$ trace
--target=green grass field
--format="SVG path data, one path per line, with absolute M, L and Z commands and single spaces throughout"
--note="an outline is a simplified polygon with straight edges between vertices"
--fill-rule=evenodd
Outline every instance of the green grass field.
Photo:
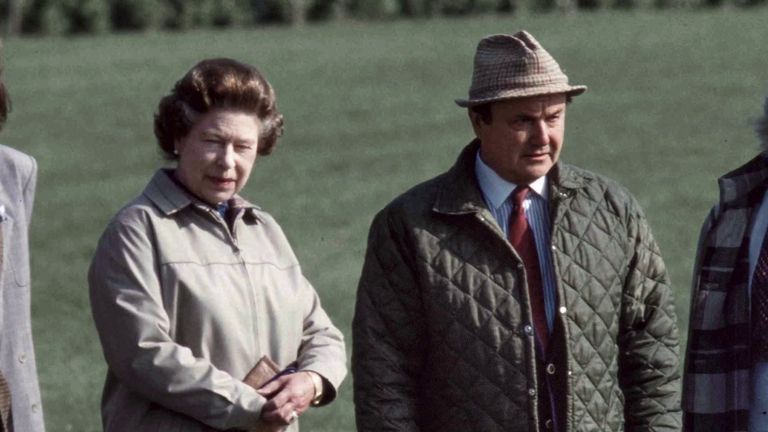
M 356 287 L 371 216 L 408 186 L 447 170 L 471 135 L 465 112 L 452 102 L 467 93 L 475 44 L 485 34 L 529 29 L 562 64 L 573 82 L 591 87 L 569 107 L 563 160 L 616 178 L 640 199 L 661 246 L 675 286 L 681 330 L 686 328 L 690 272 L 700 223 L 716 195 L 716 177 L 749 159 L 758 150 L 751 126 L 768 91 L 768 10 L 747 10 L 598 13 L 372 23 L 341 22 L 316 27 L 163 34 L 102 36 L 98 38 L 8 40 L 5 48 L 6 80 L 13 97 L 13 112 L 0 140 L 36 156 L 40 169 L 32 239 L 34 329 L 48 431 L 100 431 L 99 402 L 105 367 L 88 307 L 86 271 L 97 240 L 109 217 L 140 191 L 161 162 L 152 135 L 152 116 L 158 101 L 193 63 L 205 57 L 228 56 L 259 65 L 276 88 L 279 106 L 286 116 L 286 132 L 275 154 L 258 162 L 244 194 L 276 215 L 335 322 L 349 336 Z M 304 416 L 302 428 L 309 431 L 354 431 L 351 384 L 348 378 L 335 404 Z

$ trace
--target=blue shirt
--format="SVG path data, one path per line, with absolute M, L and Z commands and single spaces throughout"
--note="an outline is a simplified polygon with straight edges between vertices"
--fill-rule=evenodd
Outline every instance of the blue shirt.
M 541 273 L 544 304 L 547 323 L 550 332 L 552 332 L 557 301 L 557 294 L 554 268 L 552 263 L 548 208 L 548 190 L 545 176 L 533 181 L 529 186 L 534 193 L 528 193 L 523 203 L 525 216 L 534 235 L 539 262 L 539 268 Z M 502 178 L 491 168 L 483 162 L 478 151 L 476 158 L 475 167 L 476 176 L 485 201 L 488 207 L 502 231 L 508 237 L 509 218 L 515 209 L 511 195 L 517 185 Z
M 754 365 L 752 371 L 752 396 L 750 406 L 750 418 L 749 429 L 751 432 L 768 431 L 768 363 L 762 362 Z M 749 256 L 749 264 L 750 274 L 749 287 L 750 299 L 752 288 L 752 278 L 768 226 L 768 191 L 762 201 L 754 220 L 750 235 Z

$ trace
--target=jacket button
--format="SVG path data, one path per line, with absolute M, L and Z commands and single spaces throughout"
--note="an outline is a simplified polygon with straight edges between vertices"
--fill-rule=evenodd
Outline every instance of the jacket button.
M 552 375 L 554 375 L 556 371 L 555 365 L 551 363 L 546 366 L 546 370 L 547 374 Z
M 534 388 L 530 388 L 528 391 L 529 396 L 534 397 L 536 394 L 536 390 Z
M 18 358 L 19 363 L 24 364 L 26 362 L 27 358 L 26 354 L 25 353 L 21 353 Z
M 548 430 L 552 430 L 553 424 L 553 423 L 552 419 L 547 419 L 544 424 L 546 429 Z
M 565 314 L 567 312 L 567 308 L 565 306 L 561 306 L 559 309 L 559 313 L 561 314 Z
M 532 335 L 533 331 L 533 329 L 531 325 L 525 325 L 524 327 L 524 331 L 526 335 Z
M 37 413 L 39 409 L 38 405 L 36 404 L 32 404 L 31 409 L 33 413 Z
M 555 251 L 557 250 L 557 247 L 553 244 L 551 247 L 552 250 Z
M 569 369 L 567 372 L 568 377 L 569 376 L 572 376 L 573 373 L 572 370 Z
M 522 263 L 517 263 L 517 269 L 519 270 L 523 270 L 524 268 L 524 264 Z

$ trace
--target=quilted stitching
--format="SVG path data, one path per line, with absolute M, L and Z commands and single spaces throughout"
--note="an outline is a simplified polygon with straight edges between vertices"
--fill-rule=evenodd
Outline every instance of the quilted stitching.
M 514 254 L 494 223 L 482 222 L 483 209 L 436 215 L 430 208 L 440 187 L 450 181 L 451 173 L 411 190 L 382 211 L 373 222 L 367 257 L 360 283 L 354 323 L 353 371 L 355 375 L 355 400 L 359 430 L 528 431 L 536 428 L 529 388 L 534 386 L 531 339 L 522 332 L 523 325 L 531 320 L 522 301 L 523 279 Z M 569 340 L 569 365 L 572 373 L 570 431 L 679 430 L 678 338 L 673 303 L 663 262 L 643 216 L 634 200 L 621 187 L 589 174 L 587 183 L 558 205 L 552 236 L 555 262 Z M 581 175 L 568 167 L 560 167 L 564 175 Z M 452 172 L 460 171 L 461 159 Z

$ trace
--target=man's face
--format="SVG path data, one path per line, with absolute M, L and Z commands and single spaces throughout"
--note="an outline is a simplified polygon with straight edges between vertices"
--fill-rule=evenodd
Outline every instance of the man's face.
M 563 142 L 566 107 L 566 96 L 562 94 L 555 94 L 512 99 L 491 104 L 491 121 L 488 125 L 475 113 L 470 111 L 470 117 L 476 135 L 480 141 L 480 153 L 482 160 L 501 177 L 516 184 L 529 184 L 538 178 L 546 175 L 558 159 Z

